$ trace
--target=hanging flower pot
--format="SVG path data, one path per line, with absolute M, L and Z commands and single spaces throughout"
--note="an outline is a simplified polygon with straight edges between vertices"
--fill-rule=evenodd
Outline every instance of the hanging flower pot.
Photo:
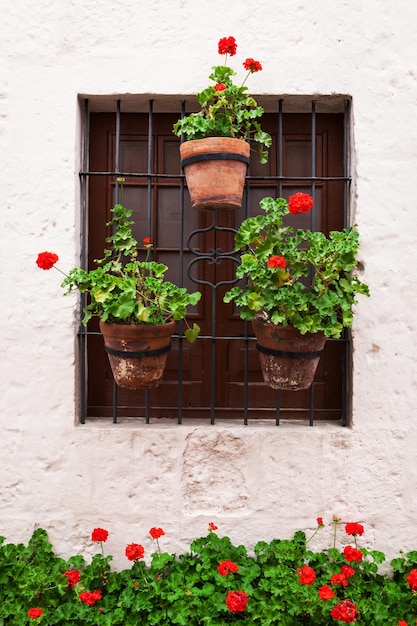
M 115 381 L 122 388 L 136 390 L 146 388 L 152 388 L 158 386 L 162 378 L 167 358 L 167 354 L 171 347 L 171 337 L 175 327 L 175 320 L 164 324 L 140 325 L 112 324 L 99 321 L 100 330 L 103 336 L 106 350 Z
M 326 338 L 322 332 L 301 334 L 297 329 L 291 326 L 276 325 L 252 319 L 252 324 L 257 340 L 257 349 L 259 353 L 264 382 L 274 389 L 298 391 L 309 388 L 313 382 L 316 370 L 325 345 Z
M 193 209 L 201 210 L 224 210 L 228 211 L 240 209 L 241 205 L 246 175 L 249 162 L 250 146 L 246 141 L 227 137 L 211 137 L 203 139 L 187 141 L 180 145 L 181 164 L 184 171 Z

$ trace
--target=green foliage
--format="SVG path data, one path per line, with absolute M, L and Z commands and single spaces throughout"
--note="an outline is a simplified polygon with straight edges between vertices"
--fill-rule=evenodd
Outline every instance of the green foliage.
M 245 320 L 256 318 L 276 324 L 290 325 L 298 329 L 301 333 L 323 331 L 326 337 L 340 337 L 344 327 L 351 327 L 353 320 L 352 306 L 357 303 L 355 297 L 356 293 L 369 295 L 368 288 L 353 271 L 359 266 L 356 257 L 359 245 L 359 233 L 353 228 L 346 228 L 341 231 L 332 231 L 327 238 L 323 233 L 293 228 L 285 225 L 283 219 L 289 212 L 287 201 L 283 198 L 274 199 L 269 197 L 261 200 L 260 205 L 265 213 L 244 220 L 235 236 L 235 249 L 242 251 L 240 264 L 237 268 L 236 275 L 239 279 L 247 279 L 244 287 L 235 286 L 225 294 L 224 302 L 234 301 L 241 308 L 240 315 Z M 268 267 L 268 260 L 275 256 L 284 257 L 285 267 Z
M 208 76 L 214 83 L 195 95 L 202 110 L 184 117 L 176 122 L 173 127 L 174 134 L 178 136 L 184 135 L 188 140 L 201 139 L 208 137 L 229 137 L 241 139 L 246 141 L 253 140 L 258 146 L 261 163 L 266 163 L 268 159 L 268 151 L 272 142 L 271 136 L 262 129 L 258 120 L 262 117 L 264 110 L 248 92 L 248 88 L 244 83 L 239 87 L 232 82 L 236 72 L 226 65 L 212 67 L 212 73 Z M 222 91 L 216 90 L 215 85 L 221 85 L 225 87 Z
M 414 625 L 417 618 L 417 552 L 402 553 L 388 564 L 382 552 L 360 548 L 360 561 L 348 562 L 343 552 L 335 547 L 316 552 L 310 548 L 311 539 L 325 526 L 319 519 L 317 528 L 308 541 L 303 531 L 297 531 L 292 539 L 258 541 L 251 555 L 243 545 L 234 546 L 228 537 L 221 537 L 210 529 L 207 536 L 192 540 L 189 551 L 179 555 L 159 551 L 159 542 L 148 563 L 137 559 L 128 570 L 111 571 L 111 557 L 103 554 L 95 554 L 88 565 L 80 554 L 65 560 L 55 555 L 44 530 L 36 529 L 27 545 L 5 543 L 4 538 L 0 538 L 0 582 L 1 588 L 0 625 L 21 626 L 36 622 L 52 626 L 83 625 L 125 626 L 145 624 L 196 626 L 219 626 L 231 623 L 287 626 L 314 625 L 327 626 L 354 622 L 359 625 L 396 624 L 401 620 Z M 332 607 L 347 599 L 355 605 L 356 616 L 352 621 L 334 619 L 331 615 Z M 232 614 L 225 602 L 227 593 L 238 590 L 247 595 L 247 606 Z M 99 597 L 89 605 L 82 598 L 85 592 L 99 591 Z M 71 585 L 65 572 L 79 570 L 79 580 Z M 219 564 L 225 561 L 234 565 L 233 571 L 218 570 Z M 30 618 L 27 611 L 38 607 L 42 613 L 38 618 Z M 307 581 L 302 578 L 302 570 L 306 565 L 312 575 Z M 321 597 L 324 585 L 331 591 L 327 600 Z M 335 541 L 340 520 L 334 518 Z M 413 571 L 413 583 L 406 580 Z M 357 535 L 352 538 L 357 550 Z M 338 582 L 330 578 L 339 575 Z
M 111 228 L 113 234 L 105 240 L 111 246 L 105 249 L 103 259 L 94 261 L 98 267 L 89 271 L 77 268 L 72 269 L 61 284 L 66 290 L 66 294 L 76 287 L 81 293 L 88 293 L 91 301 L 85 306 L 83 322 L 85 326 L 94 315 L 104 322 L 130 324 L 162 324 L 173 319 L 178 321 L 186 318 L 188 305 L 196 305 L 201 296 L 200 292 L 188 293 L 187 289 L 164 279 L 164 274 L 169 268 L 164 264 L 149 260 L 152 244 L 144 239 L 145 260 L 139 260 L 138 243 L 133 237 L 131 228 L 134 222 L 129 219 L 133 212 L 122 204 L 116 204 L 112 210 L 113 218 L 107 225 Z M 200 329 L 196 323 L 192 328 L 187 329 L 185 336 L 191 341 L 195 341 Z M 118 179 L 123 195 L 123 179 Z

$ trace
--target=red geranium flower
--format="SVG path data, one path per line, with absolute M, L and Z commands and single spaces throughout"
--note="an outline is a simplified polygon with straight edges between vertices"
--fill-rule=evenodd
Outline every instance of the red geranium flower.
M 38 267 L 44 270 L 48 270 L 52 268 L 57 261 L 59 260 L 58 256 L 54 253 L 45 251 L 46 252 L 39 253 L 37 258 L 36 263 Z
M 143 238 L 143 242 L 146 246 L 146 244 L 150 244 L 151 242 L 151 237 L 147 236 L 149 237 L 145 237 Z
M 358 613 L 356 605 L 347 599 L 336 604 L 333 608 L 331 612 L 331 616 L 335 619 L 347 623 L 352 623 L 356 621 L 357 613 Z
M 208 527 L 209 525 L 209 530 L 214 531 L 215 531 L 219 528 L 212 522 L 209 522 Z
M 289 212 L 293 214 L 309 213 L 313 205 L 313 198 L 309 195 L 305 193 L 299 192 L 289 197 L 288 206 Z
M 28 613 L 28 617 L 33 619 L 37 619 L 43 615 L 43 610 L 39 607 L 33 607 L 29 609 Z
M 398 621 L 398 626 L 408 626 L 407 622 L 405 620 L 402 620 Z
M 162 536 L 166 534 L 165 533 L 162 528 L 158 528 L 152 527 L 149 532 L 151 536 L 153 539 L 157 539 Z
M 246 610 L 248 599 L 248 594 L 247 594 L 241 590 L 239 591 L 229 591 L 226 598 L 226 604 L 230 612 L 234 613 L 238 612 L 242 612 Z
M 109 534 L 107 530 L 100 528 L 95 528 L 92 533 L 91 537 L 92 541 L 101 542 L 105 542 L 107 539 Z
M 238 572 L 239 568 L 237 564 L 229 560 L 224 560 L 219 563 L 218 568 L 217 568 L 220 575 L 225 576 L 229 574 L 230 573 Z
M 297 569 L 297 574 L 300 578 L 300 583 L 306 585 L 312 585 L 316 577 L 316 576 L 315 572 L 313 568 L 307 565 L 304 566 Z
M 130 543 L 132 544 L 127 545 L 125 550 L 125 554 L 127 558 L 131 561 L 135 561 L 139 559 L 144 558 L 144 549 L 142 545 L 134 543 Z
M 353 567 L 347 565 L 343 565 L 341 568 L 341 574 L 347 579 L 352 577 L 355 573 L 355 571 Z
M 214 87 L 215 91 L 218 92 L 223 91 L 227 89 L 227 86 L 223 83 L 217 83 Z
M 233 57 L 236 53 L 237 47 L 236 41 L 234 37 L 230 36 L 231 37 L 225 37 L 220 39 L 218 45 L 218 53 L 222 55 L 224 54 L 228 54 Z
M 364 526 L 358 523 L 347 523 L 345 526 L 345 530 L 346 534 L 351 535 L 362 535 L 364 532 Z
M 332 599 L 335 595 L 335 594 L 331 588 L 327 585 L 324 585 L 319 589 L 318 594 L 319 596 L 323 601 Z
M 417 591 L 417 569 L 412 569 L 406 579 L 412 590 L 413 591 Z
M 97 590 L 92 592 L 86 591 L 81 592 L 79 596 L 80 601 L 88 605 L 89 606 L 93 606 L 97 601 L 102 599 L 102 594 L 101 590 Z
M 333 584 L 343 584 L 341 585 L 346 586 L 348 585 L 348 581 L 347 580 L 343 574 L 339 573 L 340 574 L 333 574 L 330 579 L 330 582 Z
M 80 580 L 80 571 L 78 570 L 69 570 L 64 572 L 64 574 L 67 578 L 68 582 L 68 587 L 70 588 L 76 585 Z
M 275 256 L 271 256 L 268 260 L 267 265 L 270 268 L 285 268 L 286 266 L 286 262 L 285 258 L 279 255 L 273 255 Z
M 354 561 L 358 562 L 362 560 L 363 557 L 361 551 L 351 546 L 346 546 L 343 552 L 344 556 L 348 562 Z
M 247 58 L 243 63 L 244 68 L 249 71 L 253 73 L 262 70 L 262 66 L 261 63 L 251 58 Z

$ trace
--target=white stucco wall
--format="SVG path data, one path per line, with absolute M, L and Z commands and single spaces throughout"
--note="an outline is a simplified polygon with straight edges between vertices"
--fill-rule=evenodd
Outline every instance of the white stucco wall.
M 0 400 L 1 440 L 0 481 L 0 533 L 12 541 L 27 540 L 35 524 L 46 528 L 56 549 L 65 556 L 78 550 L 88 551 L 91 529 L 99 525 L 111 531 L 107 551 L 115 555 L 116 564 L 125 564 L 123 553 L 126 542 L 136 541 L 152 548 L 146 536 L 150 526 L 162 526 L 167 534 L 164 547 L 184 548 L 190 539 L 205 532 L 209 521 L 215 521 L 221 532 L 249 546 L 260 539 L 288 536 L 298 528 L 313 528 L 318 515 L 329 521 L 333 515 L 365 524 L 367 544 L 392 554 L 399 548 L 417 548 L 417 468 L 416 297 L 415 282 L 417 218 L 415 186 L 417 167 L 417 5 L 406 0 L 286 0 L 230 1 L 155 0 L 62 0 L 58 2 L 15 0 L 1 16 L 0 94 L 1 318 Z M 39 250 L 56 250 L 69 268 L 77 263 L 78 243 L 80 125 L 77 94 L 191 94 L 205 86 L 209 68 L 217 62 L 217 39 L 233 34 L 243 55 L 261 60 L 264 70 L 252 78 L 251 91 L 260 94 L 350 94 L 353 100 L 354 170 L 356 193 L 353 209 L 361 235 L 361 257 L 373 297 L 361 300 L 354 322 L 353 417 L 351 429 L 333 425 L 235 426 L 155 426 L 76 424 L 75 298 L 63 298 L 59 283 L 37 269 L 34 262 Z

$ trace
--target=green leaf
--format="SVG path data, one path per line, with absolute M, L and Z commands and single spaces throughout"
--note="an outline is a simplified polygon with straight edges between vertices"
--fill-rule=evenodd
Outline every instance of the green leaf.
M 191 343 L 195 342 L 201 330 L 198 324 L 194 323 L 192 328 L 187 328 L 184 333 L 187 340 Z

